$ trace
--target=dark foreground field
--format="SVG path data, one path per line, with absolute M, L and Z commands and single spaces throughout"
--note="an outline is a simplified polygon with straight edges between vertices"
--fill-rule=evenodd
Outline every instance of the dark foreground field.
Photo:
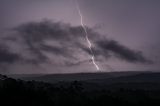
M 13 79 L 6 76 L 0 75 L 0 102 L 1 106 L 13 106 L 11 105 L 18 106 L 108 106 L 136 106 L 151 105 L 156 106 L 160 105 L 160 73 L 149 72 L 139 73 L 135 73 L 133 72 L 131 73 L 105 73 L 79 74 L 57 75 L 25 75 L 17 77 L 22 79 L 15 79 L 15 74 Z

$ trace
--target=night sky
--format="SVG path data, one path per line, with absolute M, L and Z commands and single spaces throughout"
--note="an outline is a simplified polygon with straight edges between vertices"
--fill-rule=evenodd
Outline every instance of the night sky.
M 91 54 L 89 50 L 84 31 L 80 23 L 80 17 L 76 8 L 75 0 L 0 0 L 0 50 L 0 73 L 4 73 L 8 74 L 13 73 L 23 74 L 28 73 L 66 73 L 89 72 L 98 72 L 92 63 L 91 58 Z M 160 0 L 78 0 L 79 6 L 83 15 L 84 23 L 86 26 L 89 38 L 93 46 L 92 47 L 96 62 L 100 68 L 100 72 L 129 71 L 158 71 L 160 68 L 160 21 Z

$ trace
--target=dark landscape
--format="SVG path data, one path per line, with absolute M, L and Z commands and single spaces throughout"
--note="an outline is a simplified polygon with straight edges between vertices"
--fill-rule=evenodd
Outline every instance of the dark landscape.
M 160 104 L 160 73 L 156 72 L 115 72 L 113 73 L 85 73 L 69 74 L 37 75 L 9 75 L 9 77 L 2 75 L 0 77 L 0 94 L 1 104 L 4 106 L 10 105 L 23 106 L 66 106 L 64 105 L 71 106 L 100 106 L 113 105 L 127 106 L 158 105 Z M 10 78 L 13 77 L 15 78 Z

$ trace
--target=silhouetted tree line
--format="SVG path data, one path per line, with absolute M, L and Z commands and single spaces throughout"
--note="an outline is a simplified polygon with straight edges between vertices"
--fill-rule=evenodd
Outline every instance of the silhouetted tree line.
M 0 106 L 52 106 L 136 106 L 151 105 L 155 106 L 160 105 L 160 90 L 152 90 L 148 91 L 140 89 L 125 89 L 125 88 L 106 90 L 107 89 L 97 90 L 84 90 L 82 82 L 77 81 L 71 82 L 67 85 L 63 85 L 55 86 L 55 84 L 51 84 L 42 82 L 30 81 L 17 80 L 10 78 L 1 75 L 0 82 Z

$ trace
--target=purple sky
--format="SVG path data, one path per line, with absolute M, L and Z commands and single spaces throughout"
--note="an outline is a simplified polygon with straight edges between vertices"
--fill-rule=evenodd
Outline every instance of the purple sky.
M 95 72 L 96 70 L 92 63 L 90 61 L 86 61 L 90 58 L 90 54 L 85 51 L 81 50 L 79 52 L 79 46 L 74 46 L 75 42 L 79 42 L 84 46 L 88 45 L 87 44 L 83 37 L 83 30 L 77 31 L 76 34 L 72 36 L 68 34 L 73 34 L 73 32 L 65 32 L 71 29 L 78 30 L 80 23 L 80 18 L 76 9 L 75 2 L 74 0 L 0 0 L 0 11 L 1 15 L 0 26 L 0 30 L 1 34 L 0 39 L 1 41 L 0 46 L 6 48 L 8 55 L 11 51 L 13 57 L 17 58 L 17 61 L 13 61 L 15 59 L 9 56 L 3 59 L 4 55 L 4 50 L 0 50 L 0 58 L 2 58 L 0 62 L 0 67 L 1 73 L 57 73 L 80 72 Z M 108 66 L 108 65 L 114 69 L 114 71 L 123 71 L 160 70 L 160 46 L 159 48 L 160 32 L 160 1 L 158 0 L 78 0 L 84 20 L 84 22 L 90 29 L 91 38 L 93 44 L 95 49 L 97 64 L 99 64 L 102 71 L 107 71 L 105 72 L 113 71 Z M 61 39 L 47 37 L 47 35 L 43 35 L 41 31 L 35 33 L 40 33 L 41 36 L 33 37 L 36 39 L 43 39 L 43 43 L 49 46 L 53 46 L 58 47 L 63 51 L 64 53 L 71 49 L 75 53 L 71 54 L 77 59 L 71 58 L 70 60 L 69 57 L 65 58 L 61 55 L 57 55 L 57 51 L 45 50 L 40 50 L 39 47 L 41 47 L 42 41 L 27 41 L 33 44 L 32 46 L 30 43 L 25 44 L 24 39 L 30 39 L 20 36 L 24 34 L 23 32 L 18 32 L 20 27 L 29 28 L 22 24 L 33 22 L 37 25 L 38 22 L 44 22 L 41 20 L 46 20 L 48 19 L 55 22 L 51 23 L 54 24 L 57 22 L 61 22 L 60 30 L 65 34 L 67 33 L 72 39 L 70 43 L 63 39 L 66 37 L 61 37 Z M 152 64 L 144 63 L 139 59 L 135 58 L 134 60 L 125 56 L 128 49 L 136 52 L 141 51 L 143 56 L 146 60 L 151 60 L 154 62 Z M 39 59 L 37 63 L 33 63 L 33 54 L 37 52 L 36 57 L 39 52 L 43 52 L 48 59 L 49 63 L 47 62 L 38 62 L 41 61 L 45 61 Z M 114 40 L 119 43 L 114 46 L 108 47 L 106 48 L 106 44 L 101 42 L 103 37 L 109 40 L 105 41 L 110 43 L 110 39 Z M 39 49 L 32 48 L 33 52 L 27 49 L 34 45 Z M 69 61 L 73 64 L 74 63 L 77 65 L 65 65 L 63 64 Z M 20 58 L 13 56 L 18 54 L 25 58 Z M 103 59 L 106 54 L 109 55 L 107 59 Z M 31 37 L 36 35 L 31 32 Z M 118 52 L 116 56 L 112 54 L 117 52 Z M 79 39 L 75 35 L 81 36 Z M 105 48 L 110 52 L 105 52 Z M 8 62 L 10 58 L 13 62 Z M 114 50 L 115 46 L 119 49 Z M 130 55 L 135 54 L 130 52 L 129 56 Z M 10 30 L 15 28 L 16 31 Z M 123 46 L 127 48 L 127 50 L 123 48 Z M 32 62 L 28 62 L 30 58 Z M 12 38 L 17 40 L 10 40 Z M 10 39 L 5 41 L 3 39 Z

